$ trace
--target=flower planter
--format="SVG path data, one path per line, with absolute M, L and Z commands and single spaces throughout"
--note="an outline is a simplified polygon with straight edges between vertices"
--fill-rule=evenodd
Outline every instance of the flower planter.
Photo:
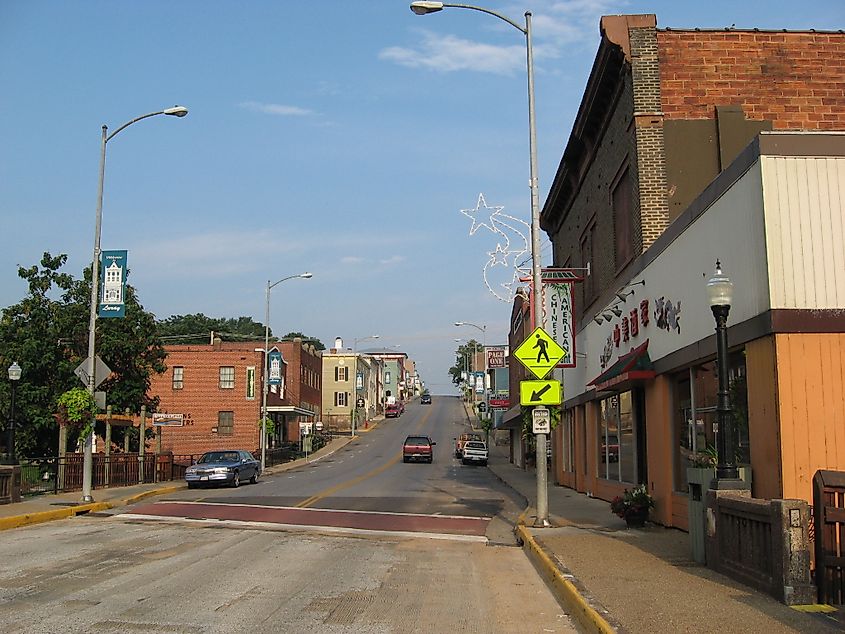
M 628 527 L 631 528 L 640 528 L 644 527 L 649 515 L 648 509 L 643 509 L 641 510 L 629 512 L 624 518 Z

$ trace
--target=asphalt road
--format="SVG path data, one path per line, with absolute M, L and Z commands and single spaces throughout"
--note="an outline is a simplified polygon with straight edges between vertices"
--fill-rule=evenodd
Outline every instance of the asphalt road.
M 360 633 L 417 632 L 573 632 L 573 625 L 513 539 L 508 522 L 521 510 L 521 501 L 484 467 L 462 467 L 452 454 L 452 439 L 464 429 L 465 420 L 458 399 L 436 398 L 431 406 L 409 405 L 401 418 L 386 421 L 337 453 L 308 466 L 233 489 L 187 491 L 160 502 L 0 533 L 0 632 L 139 632 L 202 633 L 239 631 Z M 430 434 L 437 443 L 434 464 L 403 464 L 400 452 L 403 439 L 409 434 Z M 297 513 L 308 513 L 307 523 L 291 526 L 284 520 Z M 366 529 L 347 526 L 344 517 L 365 518 Z M 474 527 L 450 528 L 451 521 Z

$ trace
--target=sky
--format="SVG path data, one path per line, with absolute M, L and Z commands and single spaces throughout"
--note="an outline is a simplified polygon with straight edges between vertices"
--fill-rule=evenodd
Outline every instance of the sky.
M 102 125 L 111 132 L 136 117 L 179 104 L 190 109 L 186 118 L 155 116 L 132 125 L 108 141 L 101 248 L 128 250 L 129 278 L 145 308 L 161 319 L 181 314 L 264 319 L 266 284 L 307 270 L 312 279 L 290 279 L 272 288 L 270 326 L 276 335 L 299 330 L 331 347 L 337 336 L 350 348 L 355 340 L 378 334 L 379 341 L 360 341 L 357 348 L 396 347 L 415 360 L 422 379 L 434 394 L 455 394 L 447 372 L 455 360 L 456 338 L 486 340 L 487 345 L 506 344 L 515 265 L 531 266 L 526 247 L 530 209 L 527 86 L 524 35 L 505 22 L 480 12 L 454 8 L 421 17 L 410 12 L 407 0 L 98 1 L 0 0 L 0 308 L 19 302 L 27 293 L 16 267 L 36 265 L 44 251 L 69 256 L 64 270 L 78 278 L 92 258 Z M 536 0 L 519 3 L 488 0 L 481 5 L 524 25 L 524 11 L 533 11 L 538 169 L 541 208 L 565 147 L 600 40 L 599 18 L 610 13 L 656 13 L 659 28 L 845 29 L 843 0 L 807 0 L 803 2 Z M 541 262 L 551 265 L 550 243 L 544 234 Z M 489 230 L 493 213 L 500 220 L 501 234 Z M 456 320 L 486 327 L 486 334 L 471 326 L 455 327 Z

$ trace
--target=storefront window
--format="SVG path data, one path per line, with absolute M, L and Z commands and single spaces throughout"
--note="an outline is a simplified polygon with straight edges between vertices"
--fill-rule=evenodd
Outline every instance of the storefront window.
M 674 423 L 677 447 L 675 466 L 675 489 L 680 492 L 687 492 L 687 467 L 695 466 L 709 456 L 715 462 L 717 454 L 717 436 L 715 432 L 717 416 L 718 390 L 717 366 L 715 360 L 689 369 L 675 376 L 673 381 L 674 413 Z M 735 458 L 738 464 L 748 463 L 750 454 L 747 414 L 746 370 L 744 351 L 740 350 L 730 356 L 729 381 L 729 395 L 734 424 L 737 434 L 737 452 Z
M 600 401 L 600 408 L 598 446 L 599 477 L 614 481 L 634 483 L 636 479 L 636 456 L 634 432 L 634 420 L 631 392 L 624 392 Z

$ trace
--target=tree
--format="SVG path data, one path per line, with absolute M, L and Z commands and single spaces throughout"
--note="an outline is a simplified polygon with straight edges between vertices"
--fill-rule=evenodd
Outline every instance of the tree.
M 18 453 L 30 456 L 54 454 L 57 443 L 56 414 L 60 395 L 81 383 L 72 371 L 87 358 L 91 279 L 90 266 L 84 271 L 82 280 L 75 280 L 70 274 L 58 272 L 68 258 L 64 255 L 54 256 L 45 252 L 39 266 L 18 269 L 18 275 L 29 283 L 29 293 L 21 302 L 3 310 L 0 319 L 0 339 L 4 344 L 3 358 L 17 361 L 24 370 L 17 394 L 16 411 Z M 165 353 L 158 340 L 154 317 L 143 309 L 132 286 L 128 285 L 126 291 L 126 317 L 118 319 L 100 319 L 97 323 L 97 353 L 114 373 L 97 389 L 107 392 L 107 403 L 119 412 L 127 408 L 136 413 L 143 404 L 153 410 L 158 400 L 147 397 L 151 374 L 165 371 Z M 52 290 L 62 292 L 58 300 L 51 296 Z
M 225 318 L 212 318 L 200 313 L 189 315 L 175 315 L 157 322 L 158 333 L 164 341 L 174 343 L 208 343 L 212 332 L 223 340 L 233 341 L 244 340 L 263 340 L 265 332 L 264 325 L 254 321 L 251 317 Z
M 456 362 L 449 370 L 452 380 L 455 385 L 460 385 L 462 381 L 462 373 L 468 371 L 467 364 L 467 358 L 472 359 L 475 351 L 483 349 L 481 344 L 474 339 L 466 343 L 458 346 L 456 353 Z
M 291 332 L 280 338 L 284 341 L 290 341 L 296 338 L 299 338 L 305 341 L 312 343 L 316 349 L 316 350 L 321 351 L 326 349 L 323 343 L 319 339 L 315 338 L 309 337 L 300 332 Z

